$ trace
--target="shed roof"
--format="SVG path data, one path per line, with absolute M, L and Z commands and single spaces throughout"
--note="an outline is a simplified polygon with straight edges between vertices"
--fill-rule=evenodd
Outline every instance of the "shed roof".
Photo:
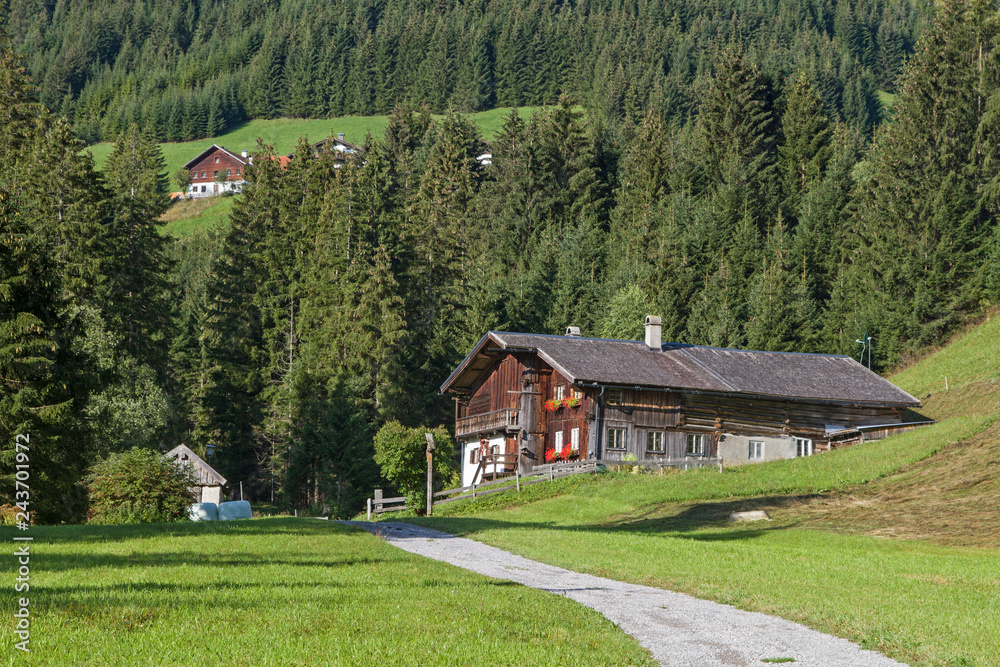
M 227 480 L 211 467 L 188 447 L 182 444 L 169 451 L 165 456 L 171 458 L 175 459 L 183 465 L 189 465 L 194 467 L 193 473 L 201 486 L 206 486 L 225 485 Z
M 811 400 L 903 406 L 920 405 L 918 400 L 847 356 L 739 350 L 667 343 L 658 350 L 649 349 L 643 341 L 635 341 L 490 331 L 486 334 L 441 387 L 442 392 L 469 393 L 480 376 L 498 355 L 517 350 L 536 352 L 541 358 L 573 383 L 642 387 L 723 393 L 734 393 Z

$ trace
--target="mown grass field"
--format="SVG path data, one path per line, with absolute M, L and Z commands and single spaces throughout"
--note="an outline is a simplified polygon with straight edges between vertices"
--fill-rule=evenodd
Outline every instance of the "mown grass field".
M 221 665 L 653 665 L 647 652 L 603 617 L 564 598 L 477 575 L 401 551 L 362 531 L 315 519 L 273 518 L 237 522 L 119 527 L 94 526 L 33 528 L 30 592 L 31 654 L 13 651 L 12 622 L 3 623 L 0 635 L 15 664 L 74 666 Z M 15 557 L 0 560 L 6 581 L 14 581 Z M 2 612 L 9 621 L 14 610 L 13 594 L 2 596 Z M 0 536 L 11 545 L 11 529 L 1 529 Z
M 189 200 L 181 200 L 174 202 L 160 219 L 163 224 L 161 228 L 161 233 L 176 238 L 185 237 L 200 231 L 218 228 L 226 221 L 235 201 L 235 197 L 229 196 Z
M 939 424 L 890 439 L 807 458 L 715 471 L 708 469 L 662 476 L 619 473 L 567 479 L 533 486 L 521 494 L 506 493 L 438 508 L 436 517 L 410 520 L 486 542 L 531 558 L 591 574 L 687 592 L 697 596 L 784 617 L 854 641 L 916 666 L 989 667 L 1000 664 L 1000 437 L 1000 407 L 995 383 L 1000 365 L 1000 322 L 993 318 L 891 379 L 926 402 L 920 412 L 940 420 Z M 731 511 L 766 509 L 773 521 L 732 524 L 727 519 Z M 944 391 L 943 376 L 949 376 L 949 391 Z

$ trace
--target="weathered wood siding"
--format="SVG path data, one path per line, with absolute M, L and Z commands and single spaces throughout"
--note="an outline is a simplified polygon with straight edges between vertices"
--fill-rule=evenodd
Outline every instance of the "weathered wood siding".
M 687 444 L 687 432 L 679 427 L 681 420 L 681 397 L 677 392 L 623 389 L 620 403 L 610 403 L 607 391 L 601 399 L 601 408 L 592 410 L 593 418 L 600 417 L 600 425 L 595 420 L 593 428 L 600 428 L 600 456 L 603 460 L 621 460 L 630 453 L 638 459 L 657 459 L 680 458 L 685 456 Z M 608 446 L 608 429 L 625 429 L 624 448 L 612 448 Z M 650 432 L 664 433 L 664 451 L 648 451 L 648 436 Z M 705 444 L 705 456 L 714 456 L 714 437 L 706 433 Z M 599 390 L 587 388 L 591 402 L 599 397 Z
M 572 429 L 580 429 L 578 450 L 582 458 L 586 458 L 587 454 L 588 430 L 588 405 L 591 399 L 578 388 L 573 387 L 568 380 L 556 371 L 552 371 L 547 377 L 547 388 L 540 400 L 543 406 L 546 401 L 556 400 L 558 388 L 562 387 L 565 399 L 573 398 L 575 389 L 578 394 L 580 403 L 576 408 L 564 407 L 543 413 L 547 425 L 542 453 L 544 457 L 544 451 L 555 448 L 557 431 L 563 433 L 563 447 L 572 443 Z
M 520 409 L 520 396 L 523 365 L 515 355 L 506 355 L 492 365 L 467 401 L 466 405 L 460 407 L 459 418 L 475 415 L 484 414 L 507 408 Z
M 730 396 L 719 396 L 683 393 L 679 427 L 694 432 L 732 433 L 738 435 L 784 435 L 811 439 L 818 450 L 828 449 L 827 426 L 840 426 L 844 428 L 881 423 L 900 423 L 905 409 L 812 403 L 801 401 Z

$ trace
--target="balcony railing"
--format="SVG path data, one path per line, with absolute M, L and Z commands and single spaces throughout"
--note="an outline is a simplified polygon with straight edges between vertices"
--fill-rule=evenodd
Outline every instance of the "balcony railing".
M 461 418 L 456 420 L 456 436 L 459 437 L 500 430 L 518 426 L 519 410 L 509 408 L 478 415 Z

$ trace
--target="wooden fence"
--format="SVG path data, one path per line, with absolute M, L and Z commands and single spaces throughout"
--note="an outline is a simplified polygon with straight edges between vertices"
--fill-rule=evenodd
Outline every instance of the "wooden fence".
M 648 470 L 661 471 L 668 468 L 673 468 L 682 471 L 707 467 L 718 467 L 721 473 L 723 468 L 722 460 L 718 458 L 691 456 L 693 457 L 657 459 L 645 459 L 634 461 L 628 461 L 619 459 L 613 460 L 600 460 L 600 464 L 607 468 L 616 470 L 642 468 Z
M 403 497 L 383 498 L 383 489 L 375 489 L 373 498 L 367 498 L 367 519 L 371 519 L 372 514 L 381 514 L 386 512 L 399 511 L 409 509 L 405 504 L 407 498 Z
M 560 462 L 536 466 L 531 473 L 521 475 L 516 464 L 516 456 L 504 455 L 493 455 L 484 458 L 481 468 L 488 465 L 504 466 L 513 462 L 513 472 L 494 480 L 440 491 L 433 493 L 433 506 L 468 499 L 474 499 L 513 489 L 520 492 L 523 487 L 560 478 L 581 474 L 595 473 L 603 469 L 613 468 L 618 469 L 640 467 L 647 469 L 662 470 L 666 468 L 676 468 L 682 470 L 706 467 L 722 467 L 720 460 L 700 457 L 673 459 L 631 461 L 590 459 Z M 368 521 L 373 514 L 409 509 L 405 504 L 405 498 L 382 498 L 382 489 L 376 489 L 374 498 L 368 498 Z

